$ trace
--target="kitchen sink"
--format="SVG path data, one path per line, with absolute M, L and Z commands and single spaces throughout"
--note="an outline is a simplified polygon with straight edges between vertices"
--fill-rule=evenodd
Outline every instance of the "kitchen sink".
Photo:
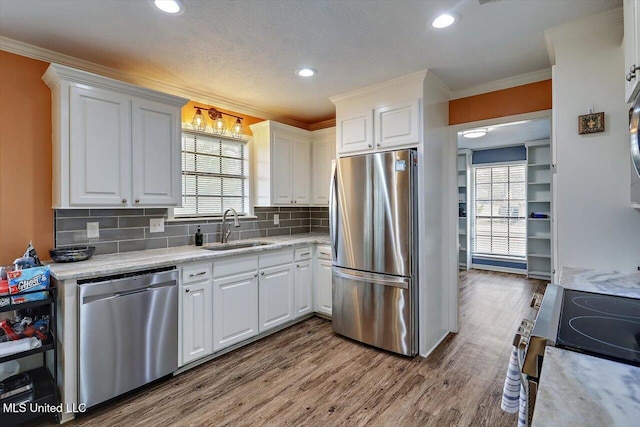
M 203 249 L 214 251 L 222 251 L 253 247 L 264 246 L 273 244 L 269 242 L 232 242 L 230 243 L 218 244 L 211 246 L 203 247 Z

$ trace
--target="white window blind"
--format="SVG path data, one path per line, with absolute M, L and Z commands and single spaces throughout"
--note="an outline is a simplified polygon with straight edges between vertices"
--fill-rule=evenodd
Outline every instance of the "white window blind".
M 248 210 L 248 170 L 247 147 L 244 141 L 230 140 L 187 130 L 182 130 L 182 208 L 174 208 L 174 216 L 178 217 L 222 215 L 227 208 L 233 208 L 240 214 L 246 214 Z
M 480 255 L 491 255 L 524 258 L 526 254 L 526 179 L 524 164 L 512 164 L 498 166 L 474 167 L 474 194 L 475 198 L 473 248 L 473 253 Z

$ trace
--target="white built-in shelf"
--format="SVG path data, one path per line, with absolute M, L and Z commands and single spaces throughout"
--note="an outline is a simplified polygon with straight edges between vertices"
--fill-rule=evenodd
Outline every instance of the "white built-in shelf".
M 549 218 L 526 218 L 530 221 L 548 221 L 551 219 Z
M 537 182 L 528 182 L 528 185 L 549 185 L 552 183 L 549 181 L 541 181 Z
M 533 163 L 526 165 L 531 168 L 549 168 L 550 166 L 550 164 L 548 163 Z
M 468 251 L 467 250 L 466 248 L 459 248 L 459 251 L 464 252 Z
M 538 253 L 528 253 L 528 257 L 542 258 L 546 258 L 550 259 L 551 257 L 551 255 L 550 254 Z
M 640 210 L 640 203 L 631 203 L 631 207 L 635 208 L 636 209 Z
M 528 200 L 529 203 L 549 203 L 551 202 L 550 198 L 548 199 L 544 199 Z
M 464 230 L 460 230 L 459 233 L 461 235 L 465 235 L 468 233 Z
M 537 234 L 533 235 L 528 235 L 527 238 L 530 239 L 534 239 L 549 240 L 550 238 L 550 234 Z
M 545 279 L 549 279 L 551 278 L 551 274 L 550 272 L 538 271 L 537 271 L 532 270 L 528 271 L 528 277 L 530 278 Z

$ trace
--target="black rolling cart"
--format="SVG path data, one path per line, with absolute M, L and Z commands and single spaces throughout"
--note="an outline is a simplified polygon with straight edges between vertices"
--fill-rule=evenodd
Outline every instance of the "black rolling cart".
M 57 321 L 57 287 L 50 287 L 44 290 L 29 291 L 0 297 L 0 313 L 4 313 L 17 310 L 34 309 L 49 314 L 49 328 L 45 339 L 40 347 L 12 354 L 0 356 L 0 363 L 23 358 L 42 353 L 42 366 L 23 372 L 1 381 L 4 386 L 0 393 L 0 423 L 2 427 L 18 426 L 49 417 L 57 423 L 61 417 L 58 411 L 60 403 L 57 385 L 58 384 L 57 371 L 58 362 L 57 357 L 57 337 L 56 333 Z M 14 298 L 42 292 L 47 292 L 47 298 L 41 300 L 18 303 L 14 303 Z M 47 357 L 49 353 L 53 359 L 53 373 L 47 368 Z

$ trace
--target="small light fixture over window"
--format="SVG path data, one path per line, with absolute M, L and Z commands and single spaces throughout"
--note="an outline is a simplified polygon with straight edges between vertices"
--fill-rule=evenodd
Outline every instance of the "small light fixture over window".
M 195 114 L 191 123 L 194 129 L 200 131 L 205 131 L 207 126 L 207 123 L 205 118 L 200 108 L 197 108 L 197 110 Z
M 240 138 L 243 136 L 244 132 L 242 125 L 242 120 L 241 118 L 237 118 L 235 123 L 234 124 L 231 129 L 231 133 L 232 137 L 236 138 Z
M 154 0 L 154 4 L 156 8 L 165 13 L 173 15 L 178 15 L 184 13 L 184 3 L 180 0 Z
M 431 24 L 433 28 L 440 29 L 446 28 L 454 24 L 458 20 L 454 14 L 447 13 L 443 13 L 434 19 Z
M 462 132 L 462 136 L 466 138 L 479 138 L 484 136 L 488 133 L 488 129 L 484 128 L 480 128 L 478 129 L 468 130 Z
M 311 77 L 317 74 L 317 72 L 315 69 L 309 68 L 302 68 L 298 70 L 297 69 L 296 73 L 298 76 L 303 77 Z
M 219 135 L 223 135 L 226 131 L 226 125 L 221 112 L 216 111 L 212 114 L 211 109 L 209 113 L 210 117 L 215 117 L 214 121 L 212 125 L 213 131 L 214 134 Z

